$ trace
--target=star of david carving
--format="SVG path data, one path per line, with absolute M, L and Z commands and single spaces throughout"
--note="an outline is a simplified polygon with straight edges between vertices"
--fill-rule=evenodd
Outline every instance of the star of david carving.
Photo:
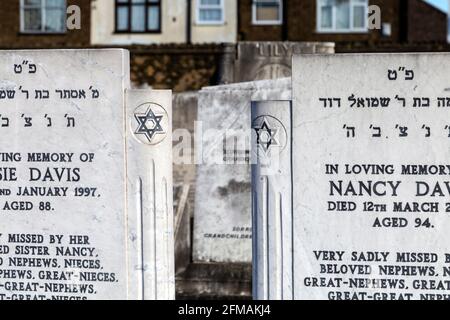
M 145 135 L 149 142 L 152 142 L 153 137 L 157 134 L 163 134 L 166 132 L 162 129 L 161 122 L 164 116 L 159 116 L 155 115 L 151 108 L 149 107 L 145 114 L 135 114 L 135 118 L 139 125 L 134 134 L 141 134 Z
M 257 144 L 261 146 L 264 151 L 267 152 L 270 148 L 272 146 L 279 146 L 279 143 L 276 137 L 278 132 L 278 128 L 271 128 L 266 118 L 263 118 L 263 121 L 260 127 L 258 127 L 254 128 L 256 132 L 257 136 Z

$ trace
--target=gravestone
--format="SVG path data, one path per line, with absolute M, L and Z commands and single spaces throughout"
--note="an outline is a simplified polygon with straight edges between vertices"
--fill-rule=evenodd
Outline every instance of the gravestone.
M 271 300 L 281 299 L 285 300 L 292 299 L 291 291 L 292 281 L 292 210 L 291 183 L 289 183 L 292 175 L 291 168 L 291 118 L 292 114 L 291 101 L 260 101 L 252 103 L 251 117 L 252 131 L 252 165 L 253 249 L 253 296 L 258 299 Z
M 124 50 L 103 50 L 66 50 L 4 51 L 0 52 L 1 166 L 0 210 L 1 214 L 0 241 L 0 300 L 37 299 L 174 299 L 171 134 L 171 91 L 129 90 L 129 53 Z
M 292 159 L 291 177 L 286 178 L 283 186 L 292 187 L 292 224 L 290 241 L 282 241 L 281 246 L 293 244 L 293 255 L 280 256 L 270 265 L 261 260 L 256 268 L 261 274 L 267 267 L 270 281 L 256 281 L 258 286 L 269 287 L 255 289 L 256 298 L 278 298 L 291 296 L 295 299 L 414 300 L 448 300 L 448 283 L 450 254 L 448 230 L 450 223 L 446 216 L 448 209 L 450 167 L 448 166 L 450 137 L 449 54 L 367 54 L 363 55 L 317 56 L 294 56 L 293 73 Z M 280 239 L 286 231 L 280 227 L 266 226 L 273 228 L 269 246 L 280 248 Z M 255 215 L 257 226 L 264 226 L 263 215 Z M 283 275 L 279 272 L 286 263 L 292 272 Z M 277 214 L 276 210 L 271 210 L 268 216 Z M 308 73 L 308 78 L 300 77 Z
M 191 255 L 192 247 L 191 241 L 192 235 L 191 224 L 191 220 L 193 216 L 195 191 L 196 166 L 193 160 L 195 156 L 194 147 L 194 128 L 197 117 L 197 92 L 183 92 L 173 94 L 173 168 L 174 190 L 175 190 L 174 199 L 176 211 L 174 212 L 175 218 L 174 233 L 175 231 L 175 247 L 176 277 L 185 270 L 191 261 L 192 253 Z
M 244 42 L 237 43 L 236 59 L 234 62 L 234 82 L 259 81 L 257 80 L 277 79 L 290 77 L 292 73 L 292 56 L 296 54 L 317 54 L 334 53 L 334 43 L 326 42 L 258 42 Z
M 196 149 L 198 168 L 195 195 L 193 254 L 194 262 L 250 263 L 252 259 L 251 248 L 251 185 L 250 162 L 250 108 L 252 100 L 291 99 L 290 79 L 279 80 L 261 81 L 205 88 L 199 92 L 199 104 Z

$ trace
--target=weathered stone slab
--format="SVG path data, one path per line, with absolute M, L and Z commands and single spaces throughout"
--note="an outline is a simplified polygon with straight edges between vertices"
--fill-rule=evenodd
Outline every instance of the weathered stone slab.
M 197 137 L 203 137 L 202 141 L 196 141 L 198 162 L 194 220 L 193 255 L 195 261 L 230 262 L 243 262 L 250 263 L 252 258 L 251 251 L 251 188 L 250 165 L 250 106 L 252 100 L 287 100 L 291 99 L 290 79 L 282 79 L 274 81 L 262 81 L 205 88 L 199 93 L 199 105 L 197 133 Z
M 0 245 L 0 299 L 19 299 L 173 299 L 173 248 L 171 156 L 171 92 L 140 91 L 129 90 L 129 58 L 126 50 L 44 50 L 40 51 L 0 51 L 1 166 L 0 212 L 1 216 Z
M 234 77 L 234 82 L 255 81 L 259 80 L 276 79 L 290 77 L 292 73 L 292 56 L 296 54 L 323 54 L 327 53 L 334 54 L 334 43 L 320 42 L 239 42 L 237 46 L 237 56 L 234 67 L 235 72 Z

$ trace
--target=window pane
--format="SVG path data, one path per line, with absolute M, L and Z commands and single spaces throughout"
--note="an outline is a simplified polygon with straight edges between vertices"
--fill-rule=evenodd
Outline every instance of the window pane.
M 350 27 L 350 7 L 349 0 L 337 0 L 336 3 L 336 28 L 339 29 L 349 29 Z
M 203 5 L 213 5 L 220 6 L 221 4 L 221 0 L 200 0 L 200 4 Z
M 322 7 L 321 8 L 321 28 L 332 28 L 332 6 L 324 6 Z
M 365 26 L 365 8 L 361 6 L 355 6 L 354 8 L 353 15 L 354 13 L 353 24 L 354 28 L 364 28 Z
M 128 30 L 128 11 L 129 11 L 127 7 L 118 7 L 117 20 L 118 18 L 117 25 L 117 30 L 122 31 Z
M 132 5 L 131 20 L 131 27 L 132 31 L 145 31 L 145 7 L 140 5 L 134 5 L 133 7 Z
M 46 9 L 46 12 L 45 31 L 56 32 L 64 32 L 65 30 L 65 10 L 59 9 Z
M 259 21 L 278 21 L 280 18 L 280 6 L 278 2 L 270 1 L 258 1 L 256 4 L 256 19 Z
M 24 31 L 41 31 L 42 29 L 42 20 L 41 22 L 42 10 L 40 9 L 24 9 Z
M 40 1 L 42 0 L 24 0 L 24 5 L 27 6 L 34 6 L 41 7 L 42 2 Z
M 155 31 L 159 30 L 160 26 L 159 19 L 159 7 L 158 7 L 153 6 L 148 8 L 148 29 L 154 31 Z
M 335 0 L 320 0 L 321 6 L 334 6 L 335 4 Z
M 201 9 L 200 12 L 200 20 L 203 21 L 211 22 L 212 21 L 221 21 L 222 19 L 222 10 L 220 9 Z

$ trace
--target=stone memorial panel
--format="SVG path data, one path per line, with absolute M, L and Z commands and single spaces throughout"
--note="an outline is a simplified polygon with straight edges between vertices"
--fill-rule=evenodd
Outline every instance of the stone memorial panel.
M 334 54 L 334 43 L 326 42 L 275 42 L 271 41 L 253 42 L 244 42 L 237 43 L 237 57 L 234 63 L 234 82 L 252 81 L 285 78 L 291 76 L 292 64 L 292 56 L 296 54 L 326 54 L 324 53 Z

